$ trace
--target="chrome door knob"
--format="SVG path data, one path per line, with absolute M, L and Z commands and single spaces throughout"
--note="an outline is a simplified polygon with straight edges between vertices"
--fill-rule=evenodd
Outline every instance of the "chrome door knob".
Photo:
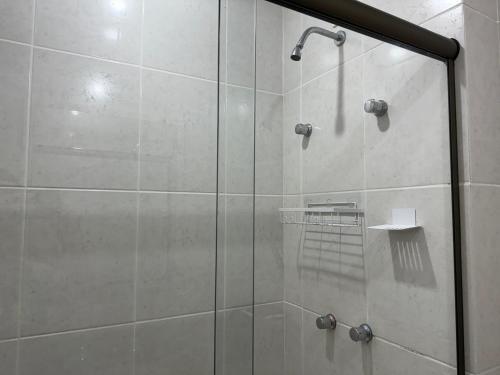
M 335 316 L 332 314 L 326 314 L 328 315 L 318 317 L 316 320 L 316 325 L 318 329 L 328 329 L 332 330 L 335 329 L 337 324 Z
M 360 341 L 363 342 L 367 343 L 372 340 L 373 336 L 373 334 L 371 328 L 368 324 L 363 324 L 358 327 L 354 327 L 350 329 L 349 333 L 352 340 L 356 342 Z

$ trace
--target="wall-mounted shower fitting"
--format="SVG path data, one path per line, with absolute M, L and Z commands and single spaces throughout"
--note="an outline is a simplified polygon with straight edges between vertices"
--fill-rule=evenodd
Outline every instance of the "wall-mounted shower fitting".
M 325 329 L 331 330 L 335 329 L 337 324 L 336 317 L 331 313 L 324 316 L 321 316 L 316 319 L 316 325 L 318 329 L 327 330 Z
M 359 341 L 367 343 L 371 341 L 373 337 L 373 333 L 370 326 L 367 324 L 362 324 L 358 327 L 354 327 L 350 329 L 349 334 L 352 340 L 356 342 L 360 342 Z
M 364 109 L 366 113 L 372 113 L 376 116 L 379 117 L 383 116 L 387 113 L 388 109 L 388 104 L 384 100 L 368 99 L 364 104 Z
M 303 33 L 299 39 L 296 45 L 292 51 L 290 58 L 295 61 L 300 61 L 302 56 L 302 50 L 309 36 L 314 33 L 330 38 L 334 40 L 336 45 L 339 46 L 343 45 L 346 39 L 346 33 L 343 31 L 334 32 L 323 28 L 317 27 L 308 27 Z
M 300 124 L 296 124 L 295 129 L 295 133 L 299 135 L 303 135 L 306 137 L 310 137 L 312 133 L 313 128 L 311 124 L 304 124 L 298 123 Z

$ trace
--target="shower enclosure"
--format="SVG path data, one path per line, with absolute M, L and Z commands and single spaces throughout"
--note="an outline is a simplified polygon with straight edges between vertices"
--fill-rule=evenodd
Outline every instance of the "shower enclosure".
M 263 0 L 25 0 L 4 0 L 0 6 L 0 237 L 0 375 L 93 374 L 168 375 L 327 375 L 463 374 L 460 290 L 458 282 L 455 143 L 451 69 L 432 51 L 422 55 L 418 45 L 410 50 L 364 26 L 316 18 L 292 1 L 300 12 Z M 424 26 L 438 33 L 444 31 L 436 21 Z

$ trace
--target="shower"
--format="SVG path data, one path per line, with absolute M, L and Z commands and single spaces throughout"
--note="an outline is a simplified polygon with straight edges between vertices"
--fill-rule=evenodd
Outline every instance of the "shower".
M 343 45 L 346 39 L 346 35 L 345 31 L 333 32 L 320 27 L 308 27 L 303 33 L 299 39 L 290 56 L 292 60 L 296 61 L 300 61 L 302 56 L 302 50 L 308 37 L 314 33 L 330 38 L 334 40 L 336 45 L 339 46 Z

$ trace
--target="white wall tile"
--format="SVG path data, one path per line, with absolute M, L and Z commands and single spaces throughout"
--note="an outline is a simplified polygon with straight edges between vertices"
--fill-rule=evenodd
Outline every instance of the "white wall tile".
M 423 374 L 432 375 L 456 375 L 456 369 L 443 363 L 397 346 L 391 343 L 375 338 L 369 345 L 371 361 L 369 365 L 372 369 L 372 375 L 400 375 L 403 368 L 405 375 L 419 375 Z
M 302 123 L 310 123 L 313 127 L 313 132 L 309 138 L 302 141 L 303 168 L 303 193 L 324 192 L 332 192 L 344 190 L 360 190 L 363 186 L 363 136 L 364 132 L 362 107 L 363 103 L 362 80 L 362 59 L 357 59 L 344 65 L 307 84 L 302 90 Z
M 131 193 L 68 191 L 35 191 L 28 192 L 27 201 L 25 244 L 23 257 L 21 334 L 25 336 L 128 322 L 133 319 L 136 224 L 136 195 Z
M 283 96 L 260 92 L 256 93 L 256 132 L 255 175 L 255 192 L 258 194 L 282 194 L 283 189 Z
M 113 373 L 127 375 L 133 375 L 133 328 L 130 324 L 123 326 L 60 334 L 22 340 L 20 344 L 20 375 L 49 375 L 61 373 L 69 373 L 77 375 L 89 374 L 102 375 Z
M 362 2 L 366 4 L 389 13 L 413 23 L 419 24 L 461 3 L 461 0 L 403 0 L 405 1 L 397 0 L 362 0 Z
M 142 0 L 127 0 L 113 1 L 107 0 L 85 1 L 45 0 L 37 3 L 35 27 L 35 44 L 43 46 L 82 54 L 138 64 L 140 64 L 142 7 Z
M 279 209 L 282 205 L 282 197 L 267 197 L 257 196 L 255 199 L 255 230 L 254 234 L 255 238 L 254 250 L 255 254 L 254 273 L 254 299 L 255 303 L 264 303 L 282 301 L 283 297 L 283 227 L 280 222 L 279 215 Z
M 137 318 L 143 320 L 210 311 L 214 309 L 215 271 L 215 232 L 216 226 L 215 195 L 167 194 L 144 193 L 140 196 L 137 278 Z
M 4 42 L 0 42 L 0 146 L 0 184 L 5 185 L 17 186 L 24 185 L 25 173 L 27 116 L 28 108 L 30 61 L 31 55 L 29 47 Z
M 442 62 L 425 57 L 392 45 L 384 44 L 367 53 L 364 59 L 364 100 L 372 98 L 385 100 L 389 107 L 387 115 L 379 118 L 371 114 L 365 114 L 366 159 L 366 184 L 368 188 L 396 187 L 445 183 L 450 182 L 449 158 L 448 107 L 446 66 Z
M 497 149 L 500 141 L 500 79 L 500 65 L 498 35 L 498 26 L 495 22 L 474 10 L 466 7 L 464 11 L 465 17 L 465 45 L 466 63 L 469 68 L 467 72 L 467 94 L 468 115 L 467 124 L 469 128 L 470 146 L 470 170 L 472 182 L 500 184 L 500 154 Z
M 145 0 L 144 19 L 144 65 L 173 72 L 215 80 L 217 79 L 218 63 L 218 0 Z
M 16 368 L 17 348 L 18 344 L 17 341 L 10 341 L 8 342 L 0 343 L 0 373 L 8 375 L 12 375 L 16 374 Z
M 316 34 L 311 34 L 308 39 L 303 49 L 302 58 L 302 79 L 303 83 L 307 82 L 360 55 L 363 51 L 363 37 L 359 34 L 353 31 L 338 27 L 335 27 L 330 23 L 325 22 L 315 18 L 303 15 L 302 32 L 309 27 L 316 26 L 335 32 L 342 30 L 346 33 L 346 42 L 339 48 L 332 39 Z M 289 46 L 290 49 L 295 45 Z
M 0 235 L 2 239 L 0 246 L 0 298 L 1 302 L 0 313 L 0 338 L 4 339 L 17 337 L 19 303 L 18 305 L 21 252 L 23 215 L 23 205 L 24 193 L 20 190 L 0 190 Z
M 139 69 L 117 64 L 104 62 L 77 56 L 35 49 L 31 110 L 30 137 L 29 184 L 36 186 L 82 188 L 137 189 L 137 155 L 139 116 Z
M 291 60 L 290 55 L 292 50 L 295 46 L 301 35 L 304 30 L 302 28 L 302 17 L 301 13 L 292 10 L 284 9 L 284 15 L 283 28 L 284 32 L 283 43 L 283 87 L 285 93 L 300 86 L 301 82 L 301 70 L 302 62 L 299 62 Z
M 283 71 L 282 67 L 283 63 L 283 8 L 264 0 L 257 0 L 256 39 L 256 88 L 276 93 L 282 93 L 283 83 Z
M 162 320 L 139 324 L 136 329 L 135 374 L 142 375 L 185 374 L 212 375 L 214 370 L 214 317 L 212 312 L 193 316 Z
M 451 199 L 449 186 L 401 190 L 367 192 L 366 221 L 367 227 L 391 222 L 391 208 L 406 207 L 416 208 L 417 222 L 423 228 L 411 231 L 391 232 L 367 229 L 366 261 L 367 281 L 368 318 L 375 335 L 441 361 L 452 365 L 456 364 L 455 325 L 455 291 L 454 286 Z
M 34 0 L 0 0 L 0 38 L 13 40 L 18 42 L 31 43 L 32 39 L 34 3 Z
M 284 323 L 283 304 L 280 302 L 275 304 L 259 305 L 255 306 L 254 335 L 254 375 L 272 375 L 283 374 L 284 362 Z
M 471 344 L 471 372 L 479 373 L 500 365 L 500 344 L 494 338 L 500 330 L 500 324 L 497 319 L 500 308 L 500 299 L 496 297 L 495 285 L 499 283 L 498 269 L 500 265 L 498 253 L 500 237 L 498 230 L 498 221 L 500 209 L 500 186 L 481 186 L 471 185 L 469 194 L 464 203 L 468 203 L 465 220 L 467 227 L 470 231 L 468 235 L 468 242 L 466 250 L 467 276 L 468 283 L 467 287 L 469 339 Z M 487 331 L 488 335 L 483 334 Z
M 221 36 L 226 40 L 220 40 L 225 43 L 222 47 L 225 51 L 226 60 L 221 60 L 221 71 L 226 71 L 226 76 L 222 76 L 222 81 L 251 88 L 254 86 L 255 80 L 255 13 L 256 7 L 255 0 L 226 0 L 227 13 L 221 13 L 226 25 L 226 33 Z
M 216 83 L 154 71 L 145 70 L 143 74 L 141 141 L 141 177 L 140 185 L 142 189 L 152 190 L 193 192 L 215 192 L 216 184 L 217 136 L 217 87 Z

